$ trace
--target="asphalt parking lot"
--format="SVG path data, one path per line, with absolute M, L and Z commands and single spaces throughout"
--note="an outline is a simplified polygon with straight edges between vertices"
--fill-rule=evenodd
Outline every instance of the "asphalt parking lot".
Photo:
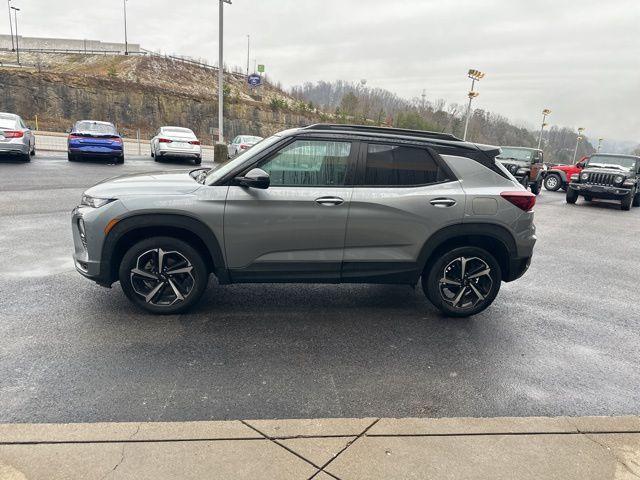
M 520 281 L 505 285 L 492 308 L 471 320 L 453 320 L 440 317 L 419 291 L 407 287 L 356 285 L 216 285 L 214 280 L 198 309 L 187 315 L 158 318 L 135 310 L 118 287 L 107 291 L 76 274 L 71 259 L 70 213 L 85 188 L 107 177 L 158 168 L 150 158 L 128 158 L 124 165 L 106 165 L 99 162 L 69 163 L 64 155 L 39 153 L 29 165 L 0 159 L 0 422 L 168 421 L 248 418 L 509 416 L 616 415 L 640 413 L 640 249 L 640 207 L 626 213 L 610 203 L 565 205 L 564 194 L 544 191 L 536 206 L 539 241 L 531 269 Z

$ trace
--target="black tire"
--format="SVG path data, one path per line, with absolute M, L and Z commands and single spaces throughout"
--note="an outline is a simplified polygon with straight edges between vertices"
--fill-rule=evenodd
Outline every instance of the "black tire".
M 70 153 L 68 153 L 68 161 L 73 162 L 77 161 L 77 157 L 74 155 Z
M 566 203 L 571 204 L 575 204 L 579 196 L 576 190 L 569 188 L 566 193 Z
M 542 188 L 542 178 L 535 183 L 531 185 L 531 191 L 534 195 L 538 196 L 541 192 Z
M 116 164 L 124 164 L 124 156 L 117 156 L 119 157 L 115 157 L 115 160 Z
M 119 267 L 119 278 L 123 292 L 137 307 L 155 314 L 176 314 L 184 312 L 196 304 L 202 296 L 207 286 L 209 275 L 202 256 L 199 252 L 186 242 L 172 237 L 153 237 L 141 241 L 130 248 L 125 254 Z M 155 269 L 158 263 L 158 256 L 160 248 L 164 253 L 163 257 L 166 266 L 169 262 L 177 269 L 191 268 L 190 273 L 184 273 L 173 275 L 163 272 L 155 279 L 133 274 L 132 270 L 137 268 L 151 275 L 156 275 Z M 184 298 L 180 301 L 171 285 L 172 282 Z M 147 302 L 143 294 L 151 295 L 156 288 L 160 288 Z
M 152 158 L 155 158 L 155 154 L 152 148 L 150 150 L 150 154 Z
M 201 157 L 199 157 L 194 160 L 194 165 L 199 166 L 197 165 L 201 165 L 202 161 Z
M 34 146 L 30 153 L 31 156 L 35 156 L 36 155 L 36 151 L 35 144 Z
M 27 154 L 21 154 L 20 157 L 21 160 L 26 163 L 31 161 L 31 157 L 29 153 L 25 153 Z
M 583 197 L 586 202 L 590 202 L 592 201 L 592 197 L 587 195 L 586 195 Z
M 555 174 L 550 174 L 552 175 L 547 175 L 544 181 L 544 186 L 546 190 L 551 191 L 556 191 L 562 188 L 562 180 L 560 176 Z
M 422 286 L 424 293 L 437 309 L 447 316 L 460 318 L 467 317 L 480 313 L 492 304 L 500 289 L 502 278 L 501 268 L 496 260 L 490 253 L 483 249 L 475 247 L 458 247 L 442 254 L 422 274 Z M 466 259 L 466 265 L 473 275 L 488 270 L 488 272 L 480 277 L 473 279 L 468 278 L 469 270 L 467 270 L 467 277 L 461 279 L 462 285 L 448 288 L 441 281 L 447 271 L 451 279 L 458 279 L 461 273 L 462 258 Z M 483 297 L 478 296 L 475 290 Z
M 633 200 L 632 206 L 635 207 L 640 207 L 640 192 L 637 192 Z
M 624 211 L 628 211 L 630 210 L 634 200 L 635 195 L 635 191 L 631 191 L 630 193 L 624 196 L 621 200 L 621 209 Z

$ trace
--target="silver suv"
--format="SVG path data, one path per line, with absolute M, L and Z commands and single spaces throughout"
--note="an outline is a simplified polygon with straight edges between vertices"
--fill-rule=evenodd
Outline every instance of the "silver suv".
M 479 313 L 492 303 L 502 283 L 521 277 L 529 266 L 536 238 L 532 211 L 536 197 L 526 191 L 495 158 L 500 149 L 463 142 L 452 135 L 383 128 L 337 125 L 317 125 L 278 133 L 218 168 L 129 175 L 105 181 L 87 190 L 72 217 L 76 269 L 83 275 L 108 288 L 117 280 L 130 300 L 143 309 L 160 314 L 175 314 L 189 309 L 201 298 L 212 272 L 221 284 L 256 282 L 371 283 L 416 285 L 420 279 L 427 298 L 446 315 L 464 317 Z

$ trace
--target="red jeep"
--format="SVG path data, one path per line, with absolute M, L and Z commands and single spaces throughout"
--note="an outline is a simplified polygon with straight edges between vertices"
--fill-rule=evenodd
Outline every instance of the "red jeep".
M 556 165 L 549 168 L 544 181 L 544 187 L 550 191 L 556 191 L 560 189 L 566 190 L 571 180 L 571 176 L 574 174 L 580 173 L 589 157 L 583 157 L 576 165 Z

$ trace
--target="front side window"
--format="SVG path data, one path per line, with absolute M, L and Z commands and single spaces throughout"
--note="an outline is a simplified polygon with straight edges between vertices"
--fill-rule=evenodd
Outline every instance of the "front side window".
M 345 185 L 346 176 L 351 146 L 351 142 L 340 142 L 316 140 L 297 140 L 285 147 L 259 166 L 270 175 L 270 182 L 272 186 L 302 186 L 317 187 Z
M 428 151 L 421 148 L 376 144 L 368 144 L 365 178 L 365 186 L 414 186 L 432 184 L 446 180 L 446 176 Z

